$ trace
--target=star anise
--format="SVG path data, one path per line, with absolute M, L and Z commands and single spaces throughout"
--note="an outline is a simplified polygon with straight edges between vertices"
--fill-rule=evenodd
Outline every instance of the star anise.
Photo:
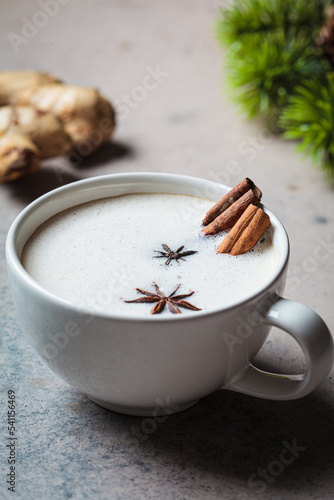
M 145 296 L 134 300 L 124 301 L 127 303 L 152 303 L 156 302 L 156 305 L 151 309 L 151 314 L 156 314 L 161 313 L 167 304 L 168 307 L 171 313 L 176 314 L 180 314 L 181 312 L 177 306 L 196 311 L 202 310 L 181 299 L 183 299 L 190 296 L 194 294 L 194 291 L 187 294 L 175 295 L 176 291 L 181 287 L 180 283 L 177 287 L 170 295 L 166 296 L 163 293 L 159 288 L 158 285 L 154 285 L 157 293 L 150 292 L 136 288 L 137 291 Z
M 184 260 L 185 260 L 183 257 L 197 253 L 197 251 L 188 251 L 182 252 L 184 246 L 180 246 L 175 252 L 170 249 L 167 244 L 162 244 L 163 249 L 164 248 L 165 252 L 161 251 L 154 251 L 160 253 L 161 255 L 153 257 L 156 258 L 167 258 L 167 259 L 165 263 L 168 266 L 173 259 L 178 263 L 179 263 L 179 259 Z

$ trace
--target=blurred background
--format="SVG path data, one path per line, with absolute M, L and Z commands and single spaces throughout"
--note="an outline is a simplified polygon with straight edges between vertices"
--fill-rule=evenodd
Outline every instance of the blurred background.
M 99 408 L 61 382 L 42 365 L 25 338 L 15 312 L 8 286 L 4 261 L 4 243 L 9 226 L 19 212 L 38 196 L 63 184 L 88 177 L 119 172 L 146 171 L 178 173 L 200 177 L 234 186 L 247 175 L 263 190 L 263 202 L 281 219 L 289 234 L 291 245 L 291 258 L 286 296 L 304 303 L 317 311 L 334 332 L 333 297 L 334 269 L 333 184 L 322 169 L 295 153 L 296 144 L 271 134 L 260 119 L 248 120 L 233 103 L 225 82 L 225 49 L 218 43 L 214 28 L 220 9 L 228 6 L 229 1 L 133 0 L 19 0 L 11 2 L 0 0 L 0 71 L 32 69 L 51 73 L 67 83 L 98 88 L 116 108 L 117 124 L 112 139 L 91 156 L 57 157 L 43 161 L 41 168 L 34 174 L 0 185 L 1 305 L 2 365 L 5 390 L 12 386 L 18 391 L 21 446 L 20 469 L 17 498 L 33 499 L 94 498 L 246 499 L 259 498 L 259 493 L 247 483 L 259 466 L 267 467 L 282 449 L 282 441 L 295 439 L 307 449 L 296 462 L 272 482 L 264 482 L 261 499 L 334 498 L 333 467 L 329 436 L 333 429 L 333 384 L 330 378 L 311 397 L 287 404 L 260 401 L 233 394 L 211 396 L 192 409 L 169 420 L 135 449 L 127 439 L 131 427 L 142 425 L 141 418 L 117 416 Z M 259 366 L 298 373 L 303 366 L 303 358 L 298 347 L 280 332 L 274 330 L 258 359 Z M 316 258 L 318 247 L 326 248 L 326 258 L 321 261 Z M 2 482 L 5 498 L 11 498 Z

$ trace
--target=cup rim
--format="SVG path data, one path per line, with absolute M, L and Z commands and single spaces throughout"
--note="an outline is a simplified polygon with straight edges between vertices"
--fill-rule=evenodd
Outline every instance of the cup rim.
M 38 283 L 24 268 L 18 255 L 16 247 L 17 238 L 28 217 L 42 205 L 57 198 L 60 193 L 68 194 L 89 186 L 93 188 L 110 181 L 134 180 L 137 178 L 143 180 L 160 180 L 179 181 L 179 183 L 201 183 L 206 182 L 213 186 L 228 191 L 232 187 L 203 178 L 171 173 L 147 172 L 125 172 L 91 177 L 86 179 L 76 181 L 56 188 L 39 197 L 24 208 L 14 220 L 8 231 L 5 246 L 7 266 L 12 265 L 19 277 L 36 294 L 60 306 L 71 310 L 79 314 L 85 314 L 107 319 L 137 322 L 154 322 L 187 321 L 214 315 L 233 310 L 249 302 L 253 302 L 271 288 L 274 282 L 278 280 L 285 270 L 289 258 L 290 250 L 289 239 L 285 227 L 276 215 L 264 205 L 259 204 L 271 218 L 271 222 L 280 233 L 285 239 L 285 255 L 266 283 L 252 294 L 229 305 L 207 311 L 198 311 L 193 315 L 172 315 L 165 317 L 160 315 L 145 317 L 141 315 L 133 315 L 129 316 L 95 309 L 87 306 L 82 306 L 61 297 L 48 290 Z M 75 202 L 72 206 L 80 204 Z

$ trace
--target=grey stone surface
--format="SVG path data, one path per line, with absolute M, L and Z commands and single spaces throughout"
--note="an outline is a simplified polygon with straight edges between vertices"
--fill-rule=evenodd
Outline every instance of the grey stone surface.
M 253 178 L 264 192 L 264 203 L 279 216 L 289 233 L 291 244 L 291 259 L 286 296 L 304 303 L 316 310 L 334 332 L 333 294 L 334 272 L 332 249 L 324 261 L 314 260 L 314 253 L 322 238 L 334 237 L 333 188 L 320 169 L 295 154 L 295 144 L 265 136 L 259 123 L 246 121 L 237 111 L 223 87 L 223 56 L 213 36 L 213 26 L 219 2 L 181 1 L 92 1 L 49 2 L 55 6 L 52 15 L 38 17 L 45 2 L 0 2 L 0 70 L 31 68 L 52 72 L 69 83 L 99 87 L 119 108 L 119 120 L 113 142 L 91 157 L 74 164 L 64 157 L 46 161 L 38 174 L 0 187 L 1 295 L 1 452 L 0 497 L 29 500 L 60 499 L 211 499 L 244 500 L 259 498 L 267 500 L 334 499 L 334 468 L 333 455 L 334 407 L 333 378 L 329 377 L 313 394 L 299 401 L 271 402 L 220 391 L 207 397 L 192 408 L 158 423 L 147 419 L 119 415 L 100 408 L 62 382 L 45 367 L 31 347 L 17 318 L 7 281 L 4 259 L 4 244 L 7 231 L 15 216 L 36 197 L 67 182 L 105 173 L 133 171 L 175 172 L 216 180 L 233 186 L 246 175 Z M 258 358 L 258 365 L 296 373 L 303 367 L 303 358 L 298 347 L 283 332 L 273 331 Z M 6 483 L 8 468 L 7 392 L 10 388 L 16 392 L 17 428 L 16 493 L 8 492 Z M 23 36 L 26 19 L 40 25 L 14 49 L 9 33 Z M 161 68 L 156 88 L 142 92 L 146 74 Z M 290 464 L 283 464 L 280 458 L 284 447 L 298 446 Z

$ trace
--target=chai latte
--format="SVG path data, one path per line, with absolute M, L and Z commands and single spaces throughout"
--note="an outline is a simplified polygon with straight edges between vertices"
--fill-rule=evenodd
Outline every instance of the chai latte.
M 200 236 L 202 218 L 212 205 L 212 201 L 185 195 L 163 194 L 129 194 L 90 202 L 66 210 L 49 219 L 36 230 L 25 245 L 22 256 L 22 263 L 28 273 L 43 287 L 56 295 L 81 306 L 85 305 L 95 310 L 131 316 L 151 317 L 150 311 L 155 304 L 145 303 L 127 303 L 123 301 L 140 298 L 136 288 L 155 292 L 154 284 L 158 285 L 164 294 L 168 295 L 181 283 L 177 294 L 195 293 L 185 300 L 204 311 L 228 306 L 256 292 L 268 281 L 275 268 L 275 254 L 268 229 L 253 250 L 237 257 L 226 254 L 217 254 L 216 248 L 226 235 L 226 231 L 214 236 Z M 168 266 L 165 258 L 154 258 L 164 251 L 161 244 L 167 244 L 173 252 L 183 245 L 183 251 L 197 251 L 178 262 L 172 260 Z M 181 314 L 194 315 L 199 313 L 181 308 Z M 172 315 L 166 306 L 160 316 Z

